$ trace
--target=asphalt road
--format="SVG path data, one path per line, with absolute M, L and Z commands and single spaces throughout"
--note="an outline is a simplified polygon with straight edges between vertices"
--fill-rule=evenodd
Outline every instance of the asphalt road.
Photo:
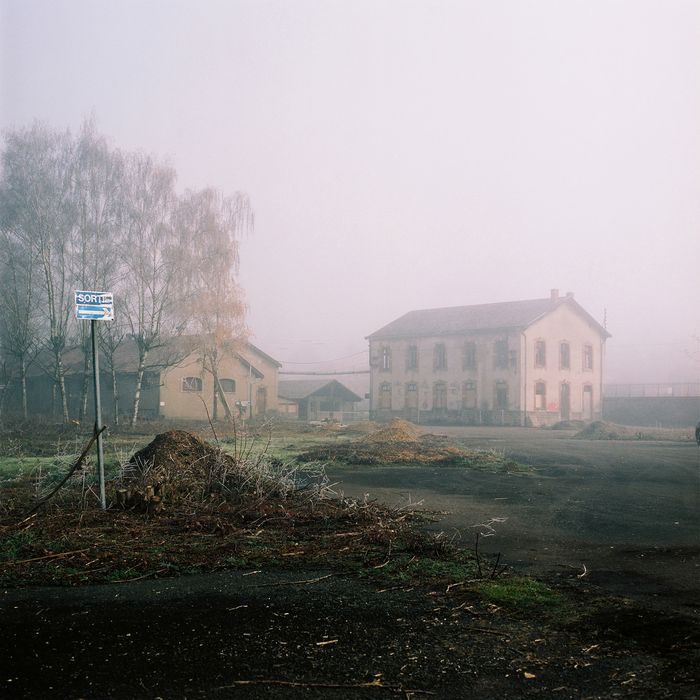
M 433 529 L 441 530 L 471 548 L 477 531 L 493 533 L 480 541 L 481 553 L 501 553 L 501 560 L 519 570 L 542 577 L 577 570 L 586 573 L 590 581 L 611 592 L 688 610 L 700 610 L 700 449 L 693 443 L 650 441 L 594 441 L 573 439 L 573 432 L 507 428 L 431 428 L 431 432 L 450 435 L 475 448 L 502 450 L 506 455 L 532 467 L 531 475 L 504 475 L 454 468 L 388 467 L 359 466 L 331 470 L 331 475 L 346 496 L 359 497 L 366 493 L 389 504 L 422 501 L 425 509 L 443 512 Z

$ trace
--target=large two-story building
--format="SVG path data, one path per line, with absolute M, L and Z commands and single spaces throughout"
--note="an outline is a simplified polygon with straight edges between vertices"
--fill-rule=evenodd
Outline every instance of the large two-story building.
M 561 297 L 556 289 L 548 297 L 541 299 L 411 311 L 369 335 L 371 415 L 379 421 L 397 416 L 421 423 L 498 424 L 509 425 L 550 425 L 563 420 L 595 420 L 601 418 L 604 351 L 608 331 L 577 303 L 571 293 Z

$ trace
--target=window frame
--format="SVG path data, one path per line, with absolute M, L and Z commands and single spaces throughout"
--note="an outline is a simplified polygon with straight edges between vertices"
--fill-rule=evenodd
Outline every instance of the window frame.
M 534 367 L 539 368 L 546 368 L 546 341 L 543 339 L 536 339 L 534 347 Z
M 434 349 L 434 370 L 448 370 L 447 353 L 447 348 L 445 343 L 441 342 L 435 344 Z
M 419 366 L 419 358 L 418 347 L 416 344 L 412 344 L 407 347 L 406 362 L 406 370 L 418 370 Z
M 197 376 L 185 376 L 181 377 L 180 388 L 181 393 L 201 393 L 203 390 L 203 385 L 202 378 Z
M 567 370 L 571 369 L 571 347 L 569 341 L 560 341 L 559 354 L 559 363 L 560 369 Z M 566 348 L 566 353 L 563 352 Z M 566 362 L 563 361 L 566 357 Z
M 218 379 L 222 392 L 226 394 L 235 394 L 237 386 L 235 379 L 228 377 L 222 377 Z M 226 389 L 224 382 L 231 382 L 233 389 Z
M 433 385 L 433 410 L 447 410 L 448 387 L 446 381 L 436 381 Z M 438 400 L 440 398 L 440 403 Z
M 534 395 L 534 409 L 538 411 L 542 411 L 547 410 L 546 386 L 546 382 L 540 380 L 535 382 Z M 541 401 L 541 405 L 538 405 L 538 397 L 542 397 Z M 542 391 L 538 390 L 542 387 Z
M 465 341 L 463 348 L 463 355 L 462 370 L 473 370 L 477 368 L 477 349 L 476 342 L 472 341 Z
M 380 371 L 385 372 L 391 371 L 391 349 L 389 345 L 385 345 L 381 347 L 380 354 Z
M 392 386 L 390 382 L 382 382 L 379 387 L 378 398 L 378 410 L 392 410 Z M 387 399 L 388 397 L 388 406 L 384 405 Z
M 497 369 L 509 369 L 509 353 L 508 338 L 503 338 L 494 341 L 494 367 Z

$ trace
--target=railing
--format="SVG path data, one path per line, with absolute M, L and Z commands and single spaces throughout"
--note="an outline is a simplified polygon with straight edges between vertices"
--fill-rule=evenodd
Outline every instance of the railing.
M 666 383 L 644 384 L 612 384 L 604 385 L 603 390 L 603 396 L 607 398 L 620 397 L 700 397 L 700 383 L 696 382 L 691 382 L 687 383 Z

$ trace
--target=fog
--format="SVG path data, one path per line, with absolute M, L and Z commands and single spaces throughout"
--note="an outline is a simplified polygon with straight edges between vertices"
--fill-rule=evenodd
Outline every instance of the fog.
M 35 119 L 75 130 L 90 114 L 115 146 L 165 156 L 178 172 L 178 188 L 213 186 L 225 192 L 247 191 L 255 211 L 255 230 L 242 245 L 240 280 L 246 292 L 251 340 L 292 369 L 366 369 L 366 336 L 408 310 L 545 297 L 551 288 L 574 292 L 579 303 L 610 330 L 606 382 L 698 381 L 700 370 L 700 234 L 700 4 L 693 0 L 410 2 L 404 0 L 258 1 L 0 0 L 0 128 L 30 125 Z

